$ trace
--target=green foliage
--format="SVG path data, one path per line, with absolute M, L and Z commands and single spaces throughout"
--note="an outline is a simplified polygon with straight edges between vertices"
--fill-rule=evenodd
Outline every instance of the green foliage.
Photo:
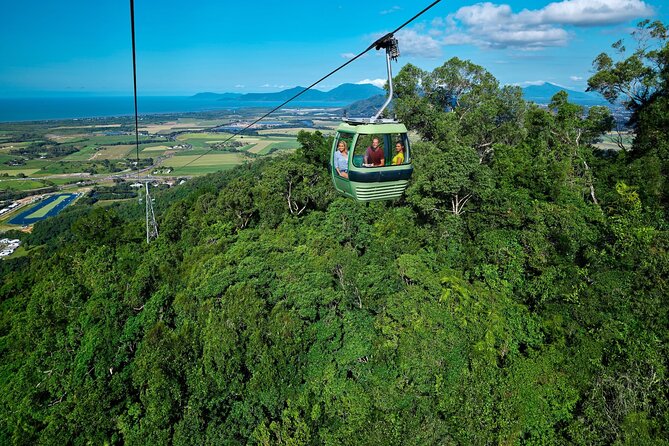
M 324 138 L 320 131 L 310 132 L 300 130 L 297 136 L 297 140 L 301 147 L 297 151 L 298 156 L 302 157 L 307 163 L 323 168 L 327 167 L 330 159 L 330 149 L 332 145 L 332 138 Z
M 416 172 L 416 177 L 407 191 L 407 199 L 426 215 L 435 215 L 449 213 L 460 216 L 466 209 L 467 205 L 471 200 L 475 201 L 486 197 L 492 185 L 488 166 L 481 164 L 475 151 L 468 147 L 458 146 L 446 146 L 442 144 L 436 147 L 428 143 L 414 145 L 414 161 Z
M 362 204 L 334 195 L 327 169 L 331 141 L 319 133 L 300 133 L 301 150 L 294 154 L 256 161 L 227 172 L 199 178 L 177 188 L 155 192 L 160 236 L 148 246 L 143 240 L 143 209 L 133 202 L 102 208 L 79 204 L 39 224 L 22 241 L 34 250 L 26 258 L 0 262 L 0 444 L 350 445 L 501 444 L 669 444 L 668 366 L 669 336 L 669 236 L 665 214 L 658 211 L 664 192 L 663 123 L 663 95 L 639 112 L 639 133 L 634 144 L 657 144 L 651 157 L 598 156 L 590 144 L 611 125 L 610 115 L 601 107 L 585 111 L 559 92 L 548 109 L 525 105 L 514 88 L 502 88 L 482 67 L 454 59 L 428 74 L 408 64 L 397 77 L 398 110 L 425 141 L 413 144 L 414 177 L 402 201 Z
M 669 184 L 666 180 L 669 170 L 669 34 L 665 25 L 658 21 L 641 21 L 633 35 L 636 42 L 636 49 L 629 55 L 622 41 L 616 42 L 613 47 L 617 53 L 618 61 L 603 52 L 595 61 L 594 65 L 596 72 L 588 81 L 590 89 L 601 93 L 612 102 L 621 97 L 626 107 L 634 113 L 630 122 L 634 125 L 635 135 L 634 147 L 627 158 L 628 168 L 623 179 L 633 185 L 644 185 L 643 196 L 647 203 L 657 212 L 669 213 Z
M 396 104 L 397 115 L 409 128 L 417 130 L 425 139 L 448 146 L 453 145 L 464 145 L 473 148 L 482 160 L 488 159 L 493 152 L 496 144 L 511 144 L 523 138 L 522 122 L 526 107 L 520 88 L 507 86 L 500 88 L 497 80 L 483 68 L 468 61 L 453 58 L 429 73 L 410 65 L 403 67 L 396 79 L 398 98 Z

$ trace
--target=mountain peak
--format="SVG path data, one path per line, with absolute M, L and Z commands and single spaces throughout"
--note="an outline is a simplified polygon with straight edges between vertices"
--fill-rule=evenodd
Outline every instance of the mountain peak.
M 381 94 L 385 94 L 383 89 L 377 87 L 371 84 L 360 84 L 344 83 L 328 91 L 324 91 L 313 89 L 304 92 L 297 100 L 302 101 L 323 102 L 352 103 L 356 101 L 369 98 Z M 228 93 L 217 95 L 222 100 L 250 101 L 265 102 L 280 102 L 288 100 L 296 94 L 301 92 L 306 88 L 301 86 L 297 86 L 277 92 L 261 93 L 250 93 L 232 96 Z M 216 97 L 215 93 L 199 93 L 193 97 L 208 98 Z
M 531 85 L 522 88 L 524 99 L 540 104 L 547 104 L 551 102 L 551 98 L 559 91 L 563 91 L 567 92 L 570 101 L 582 105 L 590 106 L 597 105 L 608 105 L 607 101 L 597 93 L 585 92 L 573 90 L 565 87 L 548 82 L 544 82 L 543 84 Z

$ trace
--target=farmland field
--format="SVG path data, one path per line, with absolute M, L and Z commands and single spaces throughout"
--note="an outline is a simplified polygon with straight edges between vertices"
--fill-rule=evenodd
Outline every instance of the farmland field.
M 171 147 L 164 145 L 156 145 L 158 146 L 153 146 L 147 147 L 142 150 L 142 152 L 163 152 L 171 149 Z
M 135 158 L 136 145 L 116 145 L 114 146 L 103 146 L 92 155 L 88 160 L 92 161 L 111 160 L 115 160 L 124 159 L 130 157 Z
M 29 180 L 0 180 L 0 190 L 8 190 L 23 191 L 37 189 L 41 188 L 48 187 L 47 185 L 39 181 Z
M 125 119 L 120 123 L 111 119 L 107 121 L 68 121 L 33 123 L 23 126 L 15 124 L 9 129 L 0 128 L 0 175 L 5 174 L 10 178 L 0 178 L 0 189 L 21 191 L 44 187 L 51 178 L 59 185 L 81 181 L 98 183 L 111 174 L 117 174 L 122 177 L 132 170 L 136 155 L 135 136 L 132 123 Z M 207 114 L 200 116 L 181 116 L 173 115 L 147 118 L 140 122 L 140 150 L 139 157 L 143 160 L 152 159 L 155 168 L 172 167 L 177 170 L 167 175 L 200 175 L 223 169 L 229 169 L 253 158 L 264 156 L 279 150 L 289 150 L 297 147 L 296 134 L 301 130 L 309 130 L 307 120 L 278 117 L 275 125 L 288 125 L 283 129 L 251 129 L 248 134 L 232 137 L 232 130 L 224 132 L 207 130 L 225 125 L 252 122 L 255 112 L 235 112 L 233 114 L 218 116 Z M 15 149 L 31 149 L 21 153 L 9 154 Z M 10 179 L 17 180 L 22 175 L 21 182 L 4 182 Z M 183 167 L 200 156 L 191 166 Z M 145 160 L 141 167 L 149 167 Z
M 274 149 L 279 150 L 284 150 L 297 149 L 300 145 L 295 141 L 276 141 L 278 142 L 273 142 L 269 145 L 265 147 L 262 151 L 258 152 L 258 154 L 263 155 L 267 154 L 270 150 Z
M 6 174 L 12 176 L 14 176 L 20 173 L 21 173 L 25 175 L 32 175 L 39 171 L 41 169 L 37 168 L 33 168 L 25 167 L 26 166 L 18 168 L 12 169 L 4 169 L 0 168 L 0 175 Z
M 230 121 L 226 119 L 212 120 L 204 120 L 193 118 L 179 118 L 178 120 L 166 121 L 166 122 L 141 125 L 140 129 L 156 134 L 157 133 L 169 133 L 175 130 L 194 130 L 210 128 L 222 125 Z
M 256 154 L 260 154 L 269 146 L 274 143 L 271 141 L 267 140 L 265 141 L 259 141 L 253 145 L 254 146 L 249 149 L 248 148 L 248 152 Z
M 301 131 L 307 131 L 312 132 L 315 130 L 311 128 L 302 127 L 298 128 L 290 128 L 268 129 L 258 131 L 258 135 L 268 135 L 266 134 L 275 135 L 280 135 L 295 136 Z
M 5 149 L 9 150 L 21 148 L 24 148 L 33 143 L 29 142 L 18 142 L 14 141 L 11 140 L 3 141 L 1 146 L 0 144 L 0 150 Z
M 621 150 L 617 143 L 619 136 L 617 132 L 609 132 L 603 136 L 600 141 L 595 144 L 596 147 L 603 150 Z M 632 147 L 633 135 L 629 133 L 623 133 L 620 137 L 622 141 L 623 146 L 628 150 Z
M 234 153 L 210 153 L 198 158 L 199 155 L 194 154 L 175 156 L 163 161 L 162 165 L 172 167 L 176 169 L 170 174 L 175 175 L 202 175 L 222 170 L 227 170 L 242 163 L 244 159 L 242 155 Z

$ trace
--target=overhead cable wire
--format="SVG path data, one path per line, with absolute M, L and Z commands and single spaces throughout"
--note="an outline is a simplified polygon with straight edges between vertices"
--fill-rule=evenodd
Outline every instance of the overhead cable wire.
M 346 62 L 311 84 L 282 103 L 241 129 L 237 131 L 220 143 L 221 145 L 226 143 L 277 111 L 309 90 L 321 82 L 344 68 L 364 55 L 372 49 L 379 49 L 381 44 L 388 38 L 392 36 L 429 10 L 442 0 L 436 0 L 428 6 L 398 27 L 393 31 L 386 34 L 374 42 L 364 50 Z M 174 171 L 183 169 L 211 152 L 215 149 L 212 148 L 182 166 L 175 168 Z M 214 130 L 215 127 L 207 130 Z
M 137 178 L 139 182 L 140 171 L 139 166 L 140 159 L 139 152 L 138 116 L 137 87 L 136 62 L 135 24 L 134 15 L 134 0 L 130 0 L 130 11 L 131 25 L 132 47 L 133 69 L 134 101 L 135 136 L 137 171 Z M 58 162 L 62 162 L 62 160 L 55 159 L 40 168 L 45 171 L 54 164 Z
M 136 161 L 137 177 L 139 181 L 139 167 L 140 163 L 139 146 L 138 121 L 138 111 L 137 90 L 136 55 L 135 30 L 134 4 L 134 0 L 130 0 L 131 29 L 132 41 L 133 76 L 134 96 L 134 110 L 135 128 L 136 150 Z

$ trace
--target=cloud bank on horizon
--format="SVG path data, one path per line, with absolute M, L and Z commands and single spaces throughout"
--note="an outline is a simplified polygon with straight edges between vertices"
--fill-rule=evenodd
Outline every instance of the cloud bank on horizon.
M 421 27 L 399 32 L 397 36 L 404 54 L 419 57 L 437 58 L 441 56 L 442 47 L 450 45 L 471 45 L 484 49 L 515 49 L 525 51 L 536 51 L 551 47 L 565 47 L 574 36 L 568 27 L 582 28 L 589 27 L 618 25 L 632 20 L 652 17 L 655 13 L 654 8 L 642 0 L 564 0 L 550 3 L 539 9 L 524 9 L 515 13 L 510 5 L 484 2 L 462 7 L 446 17 L 434 19 L 429 28 Z

